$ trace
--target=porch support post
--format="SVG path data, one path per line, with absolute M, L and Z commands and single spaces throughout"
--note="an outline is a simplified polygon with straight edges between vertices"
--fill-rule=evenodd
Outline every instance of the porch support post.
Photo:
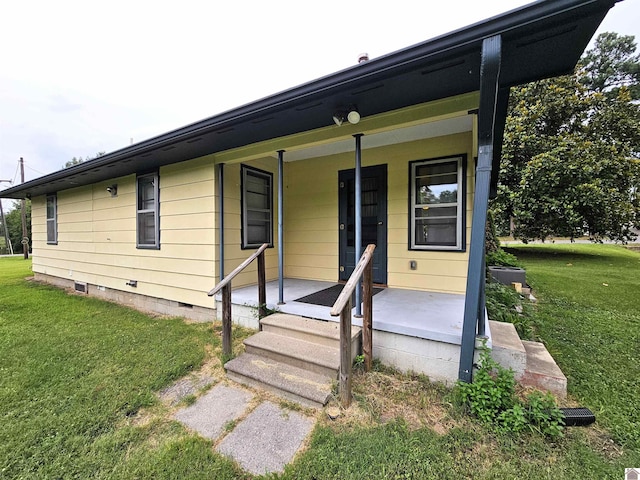
M 224 168 L 224 164 L 222 163 L 218 165 L 218 184 L 219 206 L 218 218 L 219 230 L 219 281 L 224 280 L 224 174 L 223 176 Z
M 360 133 L 354 135 L 355 141 L 355 200 L 354 204 L 355 210 L 355 253 L 354 266 L 358 264 L 362 251 L 362 217 L 361 168 L 361 137 L 364 135 Z M 356 308 L 355 317 L 362 317 L 362 308 L 361 297 L 362 299 L 361 281 L 359 280 L 355 290 L 355 303 Z
M 284 251 L 283 214 L 283 176 L 284 150 L 279 150 L 278 153 L 278 269 L 279 275 L 278 282 L 279 288 L 278 305 L 285 304 L 284 299 Z
M 478 116 L 478 160 L 476 172 L 472 227 L 467 279 L 459 371 L 459 380 L 469 383 L 472 381 L 476 333 L 481 308 L 482 284 L 485 280 L 485 274 L 483 269 L 485 249 L 485 233 L 493 157 L 494 135 L 499 89 L 499 79 L 501 63 L 501 37 L 497 35 L 483 40 L 480 76 L 480 100 Z

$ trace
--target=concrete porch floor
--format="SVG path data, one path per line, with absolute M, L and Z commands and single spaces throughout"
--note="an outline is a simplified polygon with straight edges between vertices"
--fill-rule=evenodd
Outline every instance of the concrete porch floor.
M 460 346 L 464 311 L 464 295 L 420 291 L 403 289 L 386 288 L 373 297 L 373 326 L 374 330 L 430 340 Z M 295 301 L 294 300 L 337 284 L 330 282 L 296 279 L 284 279 L 284 304 L 278 306 L 278 281 L 268 282 L 266 286 L 267 304 L 269 309 L 277 309 L 281 312 L 299 315 L 305 317 L 337 322 L 340 318 L 330 316 L 330 308 Z M 257 286 L 253 285 L 232 290 L 232 304 L 239 305 L 257 306 Z M 361 319 L 353 317 L 353 324 L 361 327 Z M 487 335 L 491 346 L 488 322 L 485 321 Z

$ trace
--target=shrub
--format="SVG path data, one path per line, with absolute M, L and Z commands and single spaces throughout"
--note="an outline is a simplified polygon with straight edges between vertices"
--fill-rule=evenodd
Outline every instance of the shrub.
M 544 393 L 537 391 L 531 393 L 521 401 L 515 394 L 515 382 L 513 371 L 503 368 L 491 357 L 489 349 L 485 348 L 481 354 L 477 371 L 474 376 L 473 383 L 458 382 L 456 389 L 456 396 L 481 422 L 500 432 L 512 434 L 519 434 L 527 431 L 536 432 L 554 438 L 560 437 L 563 433 L 562 414 L 558 408 L 553 397 L 548 393 Z
M 486 259 L 486 265 L 499 266 L 516 267 L 520 267 L 519 263 L 516 256 L 507 252 L 501 248 L 496 249 L 498 250 L 487 252 Z
M 524 339 L 532 339 L 533 337 L 535 320 L 533 308 L 530 302 L 526 301 L 523 296 L 510 287 L 496 282 L 486 284 L 485 292 L 487 313 L 490 320 L 515 324 L 514 325 L 520 337 Z

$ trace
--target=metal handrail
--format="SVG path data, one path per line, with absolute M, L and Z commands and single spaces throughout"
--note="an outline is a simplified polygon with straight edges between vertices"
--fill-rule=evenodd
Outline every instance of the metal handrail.
M 375 245 L 370 243 L 366 248 L 354 270 L 330 312 L 331 316 L 340 316 L 340 360 L 339 387 L 341 403 L 345 407 L 349 406 L 351 402 L 351 314 L 352 306 L 351 301 L 352 295 L 360 280 L 363 276 L 363 319 L 362 324 L 363 352 L 365 359 L 365 370 L 370 371 L 372 363 L 372 325 L 373 267 L 372 262 Z
M 208 292 L 208 296 L 213 296 L 220 291 L 222 291 L 222 340 L 223 354 L 227 357 L 231 356 L 232 352 L 231 317 L 231 283 L 234 278 L 257 258 L 258 260 L 258 315 L 259 319 L 265 316 L 266 310 L 266 296 L 265 265 L 264 250 L 270 246 L 265 242 L 258 249 L 212 289 Z

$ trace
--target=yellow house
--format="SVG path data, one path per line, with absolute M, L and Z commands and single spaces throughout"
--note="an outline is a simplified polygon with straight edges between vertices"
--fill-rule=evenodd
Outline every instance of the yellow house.
M 421 371 L 443 381 L 470 380 L 477 334 L 491 339 L 485 321 L 482 285 L 484 281 L 484 228 L 488 198 L 495 191 L 509 87 L 571 71 L 614 0 L 550 0 L 537 2 L 460 30 L 354 66 L 303 85 L 1 192 L 2 198 L 32 198 L 33 270 L 36 278 L 145 309 L 203 320 L 215 318 L 215 302 L 206 293 L 264 242 L 270 245 L 266 255 L 269 307 L 328 320 L 328 307 L 299 300 L 347 280 L 364 245 L 375 243 L 374 280 L 381 290 L 374 298 L 374 354 L 400 368 Z M 249 267 L 233 281 L 237 321 L 251 323 L 250 306 L 255 303 L 256 266 Z

